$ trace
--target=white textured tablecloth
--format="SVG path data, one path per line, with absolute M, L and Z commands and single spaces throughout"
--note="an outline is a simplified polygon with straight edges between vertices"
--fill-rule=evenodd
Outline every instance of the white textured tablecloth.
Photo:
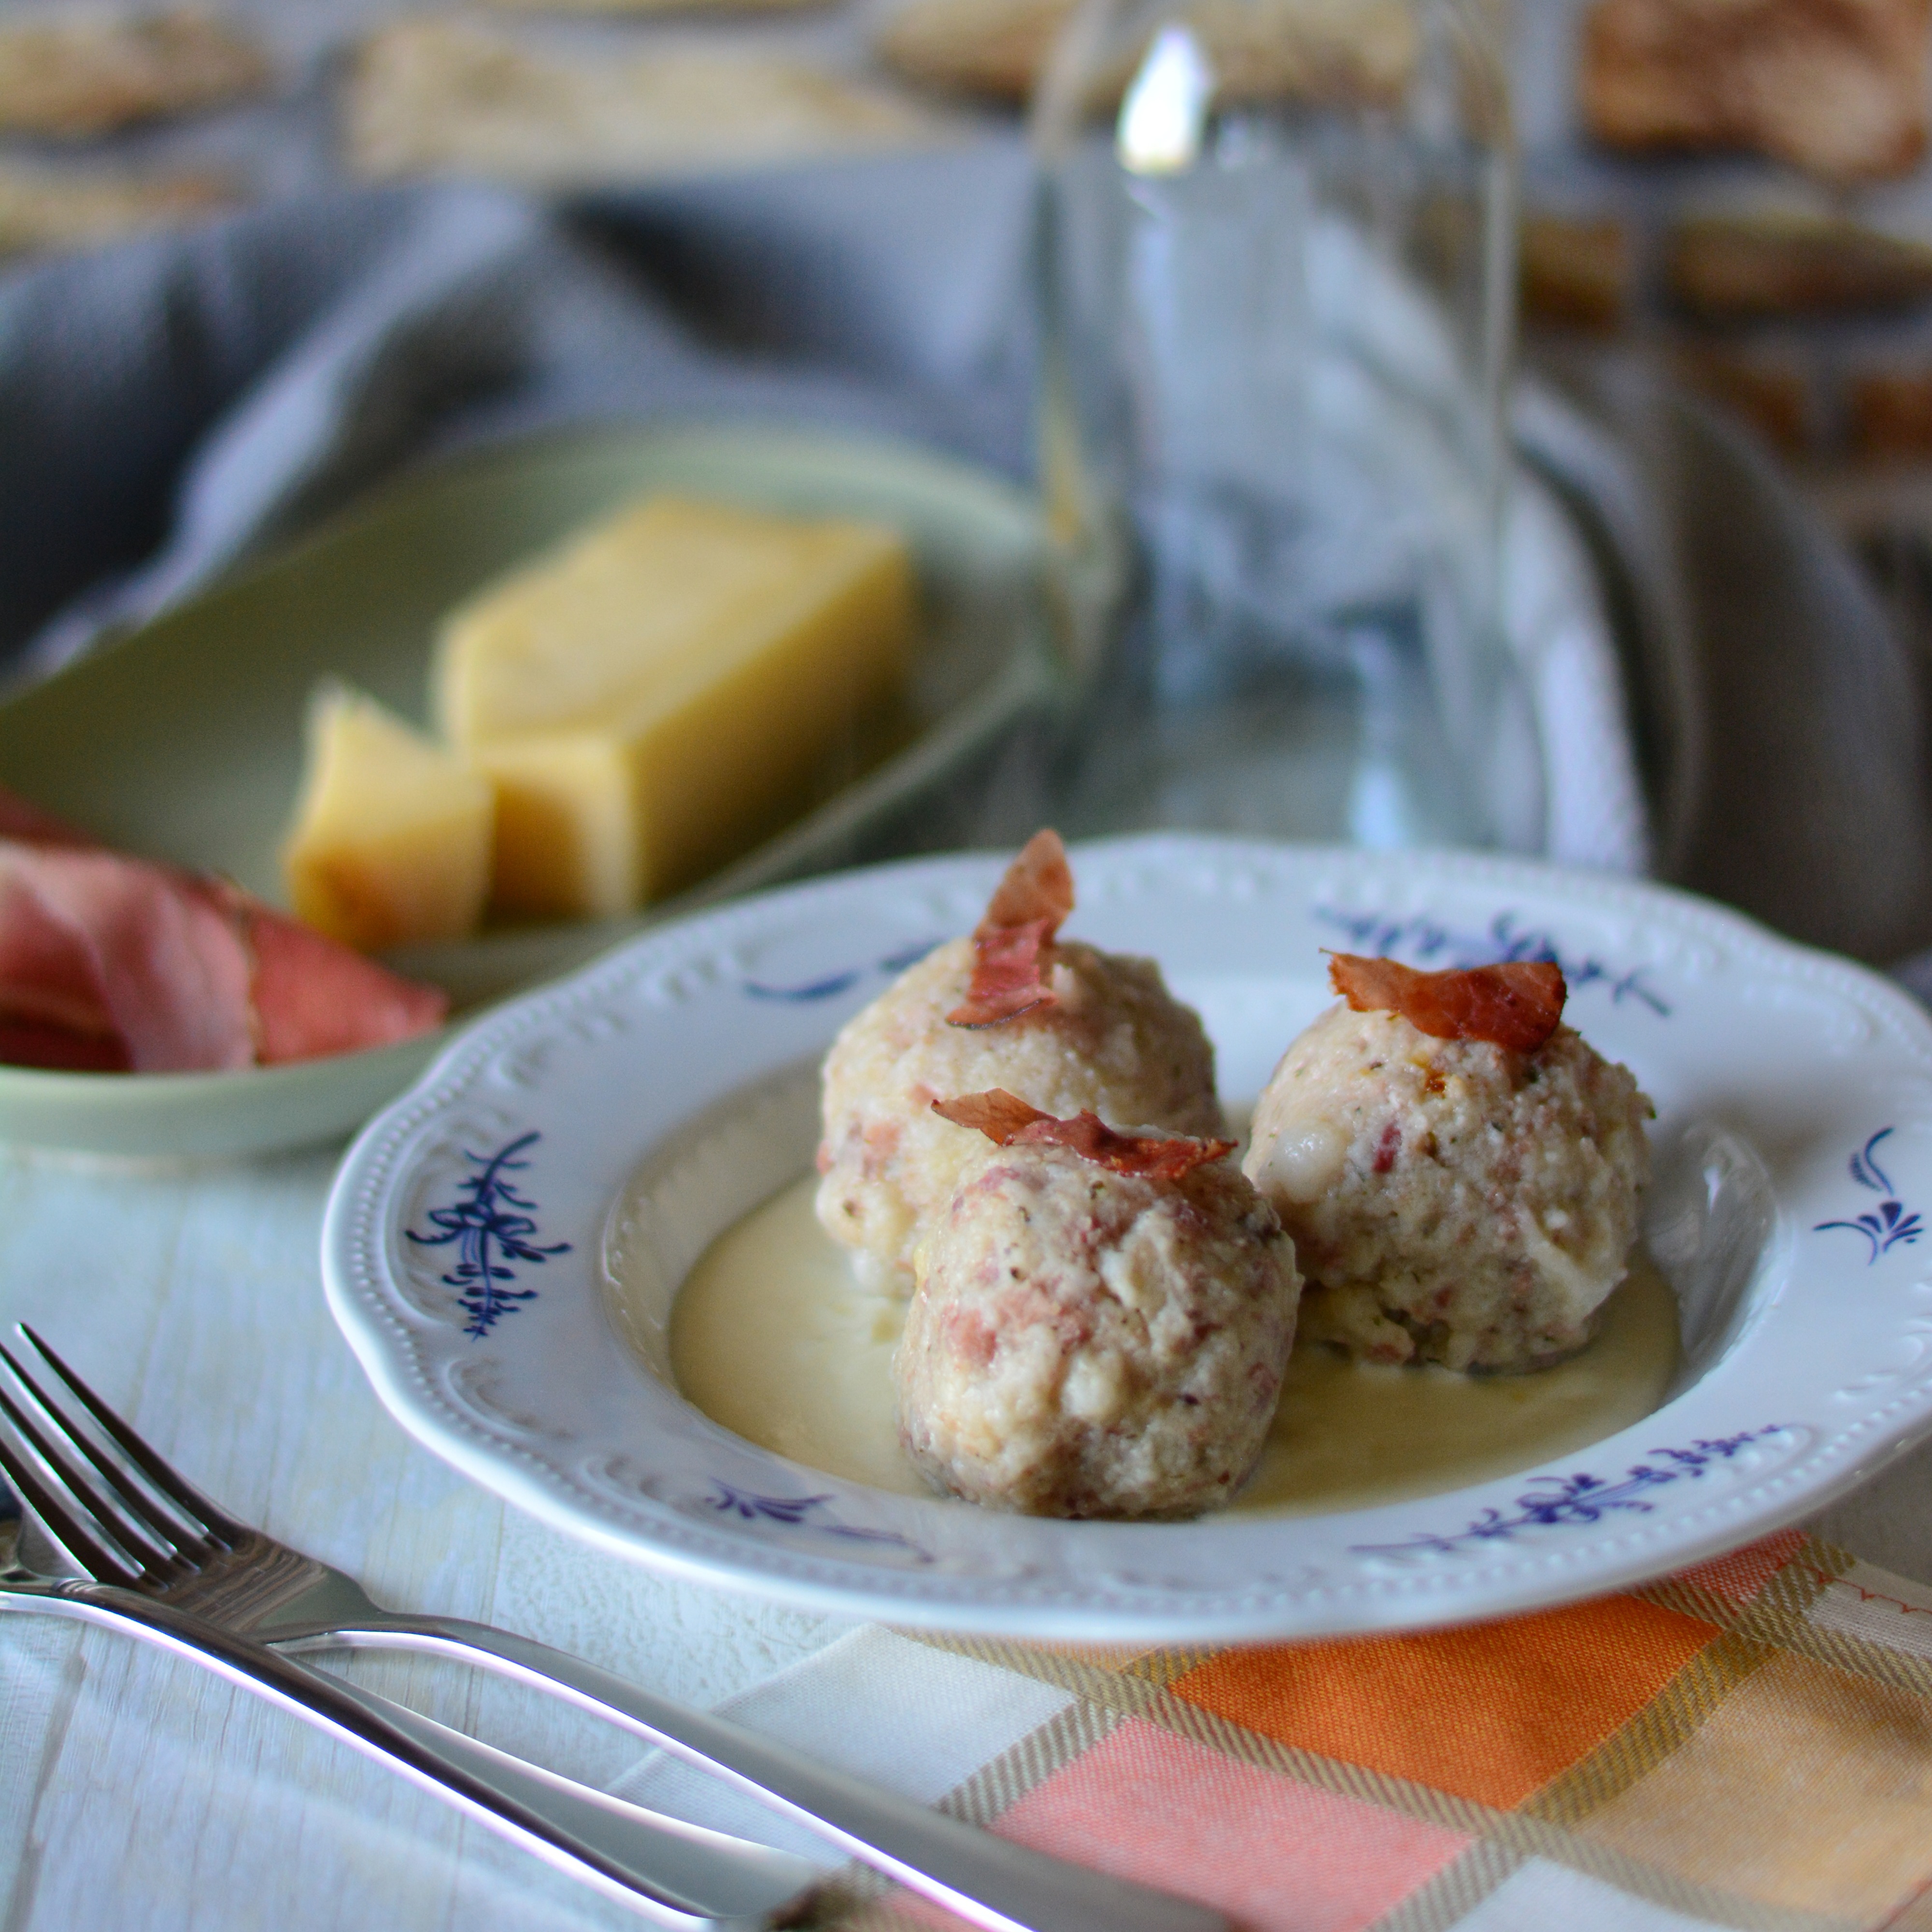
M 833 1640 L 847 1625 L 745 1597 L 676 1583 L 570 1542 L 464 1480 L 414 1444 L 380 1408 L 326 1312 L 316 1256 L 333 1154 L 172 1174 L 0 1155 L 0 1321 L 29 1320 L 188 1475 L 236 1514 L 361 1576 L 381 1601 L 474 1616 L 542 1637 L 656 1689 L 696 1703 L 716 1703 Z M 280 1932 L 635 1924 L 629 1914 L 588 1895 L 350 1751 L 191 1666 L 118 1636 L 51 1619 L 9 1618 L 0 1629 L 0 1920 L 11 1932 L 272 1927 Z M 642 1754 L 633 1740 L 490 1678 L 430 1660 L 367 1659 L 355 1672 L 440 1717 L 602 1783 L 616 1778 Z
M 316 1255 L 334 1154 L 167 1172 L 12 1153 L 0 1155 L 0 1323 L 28 1319 L 195 1481 L 239 1515 L 361 1576 L 380 1600 L 484 1618 L 561 1646 L 649 1686 L 698 1704 L 737 1697 L 854 1627 L 736 1594 L 676 1582 L 573 1544 L 465 1481 L 410 1440 L 377 1403 L 326 1312 Z M 491 1932 L 636 1923 L 351 1752 L 199 1671 L 110 1633 L 22 1618 L 0 1626 L 0 1924 L 9 1932 L 179 1932 L 182 1928 Z M 361 1659 L 356 1673 L 439 1717 L 588 1778 L 670 1798 L 628 1738 L 482 1676 L 424 1659 Z M 1932 1514 L 1923 1508 L 1932 1451 L 1910 1456 L 1826 1518 L 1824 1533 L 1889 1568 L 1932 1581 Z M 914 1763 L 866 1760 L 866 1768 L 932 1800 L 935 1756 L 928 1747 Z M 782 1732 L 792 1727 L 784 1687 L 740 1699 L 740 1715 Z M 863 1759 L 865 1740 L 819 1735 L 824 1754 Z M 966 1762 L 982 1741 L 961 1730 L 953 1685 L 949 1716 Z

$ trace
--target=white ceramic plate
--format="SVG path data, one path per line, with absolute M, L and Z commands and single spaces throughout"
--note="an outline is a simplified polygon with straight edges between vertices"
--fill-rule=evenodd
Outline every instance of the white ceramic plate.
M 1667 1403 L 1642 1424 L 1552 1465 L 1426 1499 L 1324 1515 L 1142 1525 L 1042 1522 L 884 1492 L 818 1474 L 732 1436 L 682 1400 L 664 1370 L 662 1324 L 682 1274 L 715 1233 L 804 1166 L 812 1138 L 807 1067 L 843 1021 L 929 942 L 970 928 L 1000 868 L 997 859 L 929 860 L 850 874 L 762 896 L 650 933 L 576 976 L 484 1018 L 358 1138 L 340 1171 L 323 1236 L 324 1274 L 334 1313 L 384 1400 L 407 1428 L 460 1469 L 547 1522 L 658 1568 L 842 1612 L 962 1629 L 1098 1640 L 1276 1637 L 1428 1625 L 1521 1610 L 1624 1586 L 1735 1545 L 1816 1508 L 1924 1433 L 1932 1418 L 1932 1256 L 1919 1211 L 1932 1202 L 1932 1023 L 1898 990 L 1846 962 L 1791 946 L 1735 915 L 1670 892 L 1525 864 L 1444 854 L 1382 855 L 1165 836 L 1086 847 L 1074 855 L 1080 902 L 1069 932 L 1106 947 L 1153 954 L 1208 1022 L 1228 1100 L 1250 1100 L 1287 1041 L 1326 1001 L 1322 947 L 1390 953 L 1426 965 L 1553 954 L 1570 976 L 1570 1018 L 1601 1051 L 1630 1065 L 1658 1105 L 1650 1244 L 1682 1302 L 1687 1362 Z M 600 1258 L 614 1206 L 642 1166 L 648 1179 L 628 1238 L 654 1271 L 616 1331 Z

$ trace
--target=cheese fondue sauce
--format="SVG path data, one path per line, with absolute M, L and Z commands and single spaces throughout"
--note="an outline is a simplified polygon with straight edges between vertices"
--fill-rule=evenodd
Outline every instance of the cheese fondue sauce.
M 1677 1363 L 1676 1304 L 1670 1290 L 1642 1255 L 1606 1308 L 1600 1334 L 1583 1353 L 1550 1369 L 1523 1376 L 1468 1377 L 1436 1367 L 1390 1368 L 1355 1364 L 1324 1347 L 1296 1349 L 1262 1464 L 1231 1509 L 1288 1514 L 1352 1508 L 1438 1492 L 1504 1474 L 1584 1447 L 1640 1419 L 1660 1406 Z M 748 1440 L 824 1472 L 914 1496 L 932 1494 L 898 1450 L 890 1368 L 906 1305 L 895 1296 L 860 1286 L 840 1248 L 820 1229 L 812 1212 L 815 1178 L 808 1176 L 775 1195 L 712 1242 L 680 1289 L 671 1316 L 670 1354 L 680 1389 L 704 1414 Z

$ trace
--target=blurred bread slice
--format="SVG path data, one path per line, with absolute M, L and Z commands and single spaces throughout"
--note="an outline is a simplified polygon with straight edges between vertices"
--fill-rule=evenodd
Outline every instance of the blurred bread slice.
M 0 25 L 0 131 L 86 138 L 145 120 L 188 114 L 259 94 L 272 80 L 269 64 L 255 43 L 196 10 L 178 10 L 134 17 L 74 10 L 28 15 Z
M 788 13 L 823 8 L 834 3 L 834 0 L 482 0 L 485 7 L 500 12 L 601 17 L 677 14 L 758 14 Z
M 536 52 L 506 35 L 443 22 L 401 23 L 371 34 L 358 51 L 346 101 L 346 156 L 354 173 L 380 180 L 422 172 L 464 174 L 546 186 L 652 177 L 716 167 L 932 142 L 948 132 L 936 118 L 884 91 L 853 83 L 800 62 L 751 56 L 680 51 L 619 59 L 566 58 Z
M 1532 323 L 1608 333 L 1622 326 L 1631 306 L 1634 271 L 1632 238 L 1628 224 L 1615 216 L 1569 214 L 1532 211 L 1522 218 L 1519 238 L 1519 274 L 1524 316 Z
M 1228 94 L 1245 99 L 1284 99 L 1364 105 L 1390 105 L 1404 94 L 1418 58 L 1418 39 L 1412 10 L 1402 0 L 1193 0 L 1184 16 L 1207 47 Z M 1057 38 L 1073 14 L 1077 0 L 912 0 L 888 18 L 877 36 L 875 48 L 884 62 L 921 84 L 980 98 L 1018 103 L 1030 95 Z M 1124 88 L 1134 63 L 1130 58 L 1107 84 L 1110 94 Z
M 1932 34 L 1932 0 L 1595 0 L 1586 19 L 1580 89 L 1583 118 L 1598 140 L 1632 149 L 1744 148 L 1784 160 L 1828 180 L 1898 176 L 1913 168 L 1926 146 L 1928 36 Z
M 1684 384 L 1749 425 L 1775 451 L 1790 459 L 1814 453 L 1820 438 L 1820 400 L 1808 360 L 1792 344 L 1737 346 L 1703 341 L 1679 344 L 1670 361 L 1675 373 Z
M 0 161 L 0 257 L 37 250 L 73 248 L 104 243 L 139 232 L 180 224 L 232 206 L 235 198 L 226 184 L 214 178 L 195 176 L 152 176 L 58 169 Z
M 1869 368 L 1852 372 L 1845 383 L 1845 406 L 1849 450 L 1853 461 L 1874 465 L 1924 464 L 1932 461 L 1932 362 Z
M 1843 218 L 1780 211 L 1741 214 L 1706 214 L 1682 219 L 1671 230 L 1666 250 L 1666 281 L 1676 302 L 1701 319 L 1719 321 L 1867 312 L 1908 306 L 1932 298 L 1932 246 L 1881 232 Z
M 1060 32 L 1075 12 L 1078 0 L 912 0 L 885 21 L 875 40 L 876 51 L 886 64 L 916 82 L 970 95 L 1010 102 L 1023 101 L 1028 96 Z

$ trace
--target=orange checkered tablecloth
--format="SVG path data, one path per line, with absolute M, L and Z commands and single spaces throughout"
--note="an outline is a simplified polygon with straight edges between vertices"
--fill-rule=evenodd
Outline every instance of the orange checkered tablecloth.
M 1707 1926 L 1814 1932 L 1852 1928 L 1932 1932 L 1932 1593 L 1792 1532 L 1645 1589 L 1540 1614 L 1448 1632 L 1259 1648 L 1100 1652 L 864 1629 L 728 1707 L 741 1718 L 1021 1842 L 1212 1902 L 1253 1932 L 1689 1932 Z M 831 1877 L 824 1922 L 864 1932 L 956 1922 L 851 1867 Z M 688 1775 L 660 1764 L 626 1784 L 690 1811 Z M 720 1814 L 712 1820 L 757 1831 L 757 1814 Z

